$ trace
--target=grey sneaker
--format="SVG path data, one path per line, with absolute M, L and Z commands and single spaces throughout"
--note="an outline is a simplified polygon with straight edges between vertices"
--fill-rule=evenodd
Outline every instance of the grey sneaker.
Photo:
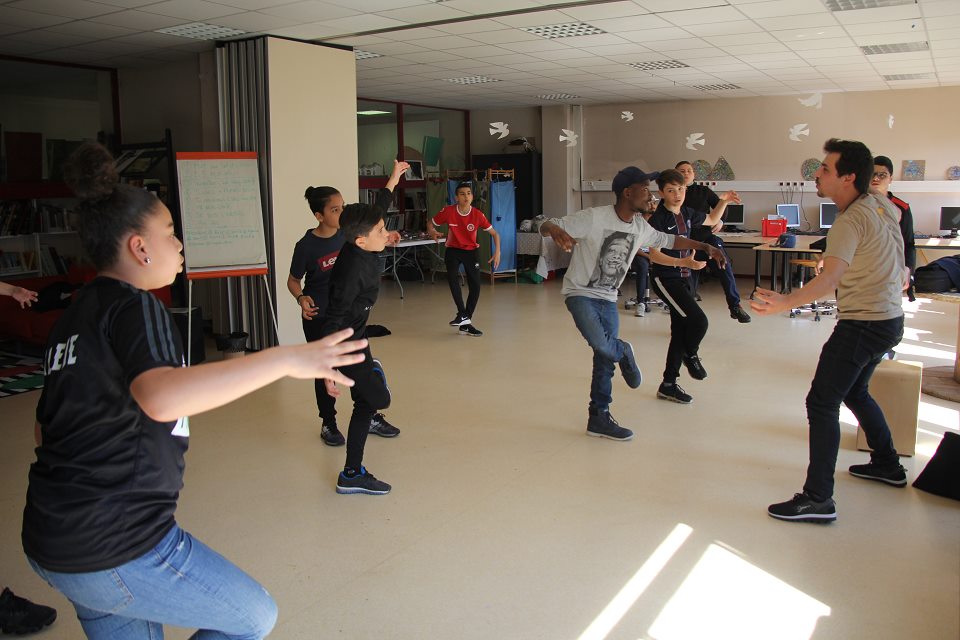
M 881 482 L 898 487 L 905 487 L 907 483 L 905 468 L 899 464 L 884 466 L 880 466 L 872 462 L 860 465 L 853 465 L 849 467 L 849 473 L 854 476 Z
M 642 374 L 637 364 L 632 346 L 629 342 L 621 340 L 623 347 L 623 354 L 618 364 L 622 375 L 629 386 L 634 389 L 638 388 L 642 382 Z
M 377 479 L 362 466 L 360 472 L 350 478 L 342 471 L 338 477 L 336 492 L 340 494 L 350 494 L 361 493 L 375 495 L 383 495 L 389 493 L 392 487 L 388 484 Z
M 370 423 L 368 432 L 385 438 L 390 438 L 398 436 L 400 434 L 400 430 L 387 421 L 385 417 L 382 413 L 375 413 Z
M 338 429 L 336 425 L 322 424 L 321 438 L 324 443 L 329 446 L 341 446 L 345 444 L 345 440 L 343 435 Z
M 621 441 L 628 441 L 632 439 L 634 435 L 632 431 L 619 425 L 615 419 L 610 415 L 609 411 L 596 411 L 591 408 L 588 420 L 587 431 L 587 435 L 597 437 L 601 437 Z
M 768 514 L 773 517 L 782 520 L 823 524 L 829 524 L 837 519 L 836 509 L 834 501 L 830 498 L 821 502 L 814 501 L 811 497 L 804 493 L 798 493 L 789 501 L 768 506 Z

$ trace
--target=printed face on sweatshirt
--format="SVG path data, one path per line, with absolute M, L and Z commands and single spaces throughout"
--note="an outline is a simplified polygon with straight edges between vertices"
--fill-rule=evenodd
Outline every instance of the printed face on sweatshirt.
M 629 267 L 628 260 L 637 236 L 620 231 L 611 231 L 604 237 L 598 257 L 597 265 L 588 284 L 591 287 L 616 289 L 622 281 Z

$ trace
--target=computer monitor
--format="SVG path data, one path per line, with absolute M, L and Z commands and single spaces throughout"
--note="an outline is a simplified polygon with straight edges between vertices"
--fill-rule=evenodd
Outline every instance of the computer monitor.
M 820 202 L 819 223 L 820 229 L 828 229 L 832 227 L 839 209 L 836 204 L 831 202 Z
M 957 232 L 960 227 L 960 207 L 941 207 L 940 222 L 939 226 L 941 230 L 950 230 L 950 237 L 957 237 Z
M 725 209 L 723 217 L 723 223 L 727 226 L 741 226 L 745 224 L 744 204 L 730 204 Z
M 800 208 L 799 204 L 777 204 L 777 215 L 786 219 L 787 223 L 787 228 L 799 228 L 801 225 L 801 221 Z

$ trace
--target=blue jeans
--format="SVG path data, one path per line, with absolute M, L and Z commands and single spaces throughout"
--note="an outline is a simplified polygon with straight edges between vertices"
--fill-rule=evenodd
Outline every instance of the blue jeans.
M 612 379 L 615 366 L 624 355 L 624 343 L 618 339 L 619 317 L 615 302 L 579 296 L 567 296 L 565 303 L 578 329 L 593 350 L 593 365 L 590 395 L 590 406 L 599 411 L 608 411 L 612 400 Z
M 87 638 L 118 640 L 163 638 L 163 624 L 199 629 L 193 637 L 199 640 L 230 639 L 262 639 L 272 630 L 277 618 L 277 605 L 264 588 L 240 569 L 175 525 L 155 548 L 138 558 L 112 569 L 85 573 L 59 573 L 46 570 L 27 558 L 35 571 L 54 588 L 64 594 L 74 606 Z
M 847 406 L 857 419 L 872 450 L 871 461 L 882 466 L 897 464 L 899 460 L 888 425 L 881 409 L 869 394 L 868 387 L 871 376 L 884 355 L 901 341 L 905 321 L 902 316 L 891 320 L 874 321 L 839 320 L 833 333 L 824 345 L 811 387 L 806 399 L 809 428 L 809 451 L 810 459 L 804 491 L 819 502 L 833 496 L 834 476 L 840 441 L 839 410 L 841 402 Z

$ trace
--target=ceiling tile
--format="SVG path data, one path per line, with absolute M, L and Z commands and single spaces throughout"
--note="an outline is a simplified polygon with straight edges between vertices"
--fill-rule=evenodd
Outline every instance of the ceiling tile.
M 481 43 L 464 36 L 445 35 L 440 37 L 420 39 L 411 39 L 404 42 L 421 49 L 441 51 L 446 50 L 451 50 L 466 47 L 474 47 Z
M 768 33 L 764 32 L 750 33 L 731 35 L 726 35 L 708 36 L 703 39 L 718 47 L 725 48 L 729 45 L 750 45 L 768 43 L 777 43 L 778 41 Z
M 499 45 L 499 48 L 520 53 L 527 53 L 570 49 L 567 46 L 555 40 L 549 40 L 539 39 L 535 41 L 507 43 Z
M 340 30 L 331 28 L 324 22 L 312 22 L 289 27 L 284 27 L 271 29 L 270 33 L 274 35 L 306 40 L 320 40 L 342 34 Z
M 529 13 L 524 13 L 499 17 L 494 18 L 494 21 L 510 27 L 516 28 L 551 25 L 566 24 L 574 22 L 569 16 L 559 11 L 552 10 Z
M 671 11 L 659 14 L 662 18 L 675 25 L 684 27 L 688 25 L 707 24 L 723 22 L 743 21 L 744 15 L 734 7 L 726 6 L 715 6 L 713 7 L 699 9 L 695 11 Z
M 637 43 L 630 42 L 630 43 L 619 44 L 594 47 L 585 47 L 583 50 L 595 55 L 605 56 L 622 55 L 629 55 L 637 53 L 642 53 L 650 51 L 650 49 Z
M 922 7 L 923 15 L 927 18 L 960 15 L 960 4 L 954 0 L 924 0 Z
M 619 18 L 635 16 L 646 11 L 633 2 L 626 1 L 579 7 L 561 8 L 562 12 L 575 19 L 587 22 L 594 25 L 596 21 L 614 18 Z
M 773 31 L 791 29 L 815 28 L 836 26 L 837 22 L 831 13 L 824 13 L 820 14 L 808 14 L 793 16 L 769 18 L 757 19 L 756 22 L 762 27 L 768 31 Z
M 722 22 L 711 24 L 706 24 L 688 25 L 684 27 L 686 31 L 700 37 L 715 36 L 732 35 L 761 32 L 762 28 L 752 21 L 746 20 L 735 20 L 737 21 Z
M 440 31 L 453 34 L 465 34 L 488 31 L 502 30 L 505 25 L 490 19 L 477 19 L 469 21 L 438 25 L 437 24 L 434 28 Z
M 763 53 L 774 53 L 788 51 L 786 46 L 778 42 L 772 43 L 736 45 L 729 45 L 722 47 L 723 50 L 732 55 L 736 56 Z
M 678 27 L 631 31 L 616 34 L 623 39 L 641 44 L 651 42 L 690 37 L 689 33 Z
M 466 37 L 473 41 L 489 44 L 500 44 L 518 42 L 544 41 L 544 39 L 539 36 L 514 28 L 502 29 L 494 31 L 488 31 L 463 35 L 459 35 L 454 37 Z
M 844 28 L 838 25 L 833 26 L 808 28 L 798 29 L 789 29 L 775 30 L 770 32 L 774 37 L 781 41 L 788 43 L 800 40 L 808 40 L 825 39 L 841 37 L 847 37 L 848 33 Z
M 42 28 L 70 21 L 71 18 L 64 16 L 58 16 L 12 8 L 5 6 L 0 6 L 0 23 L 25 28 Z
M 78 19 L 82 19 L 117 11 L 116 7 L 86 0 L 22 0 L 8 3 L 4 6 L 14 9 L 19 9 L 57 16 Z
M 736 7 L 744 14 L 752 19 L 771 18 L 816 13 L 824 13 L 828 12 L 820 0 L 775 0 L 763 2 L 753 2 L 746 4 L 740 4 Z
M 350 16 L 359 14 L 356 10 L 334 5 L 318 0 L 304 0 L 304 1 L 265 8 L 261 12 L 271 15 L 294 20 L 303 23 L 310 23 Z
M 699 48 L 711 48 L 707 42 L 698 38 L 681 38 L 654 42 L 649 45 L 651 49 L 664 52 L 683 51 Z
M 168 0 L 163 2 L 148 5 L 141 8 L 144 12 L 166 16 L 178 19 L 182 22 L 201 21 L 207 21 L 224 16 L 243 12 L 235 8 L 229 7 L 204 0 Z
M 291 19 L 255 12 L 245 12 L 243 13 L 216 18 L 214 22 L 218 25 L 240 30 L 250 33 L 266 32 L 272 29 L 297 25 L 297 21 Z
M 89 19 L 93 22 L 113 25 L 139 31 L 153 31 L 159 29 L 183 24 L 184 20 L 180 19 L 137 10 L 128 10 L 100 16 Z M 4 19 L 0 13 L 0 22 Z
M 424 51 L 422 50 L 414 53 L 401 54 L 394 56 L 401 60 L 405 60 L 409 62 L 428 63 L 448 59 L 452 56 L 445 51 Z
M 784 43 L 791 49 L 795 51 L 805 51 L 822 49 L 845 48 L 856 48 L 854 42 L 847 36 L 842 38 L 828 38 L 812 40 L 802 39 Z
M 525 9 L 534 9 L 540 7 L 539 3 L 529 0 L 450 0 L 444 3 L 448 6 L 474 15 L 483 15 L 495 12 Z
M 639 14 L 641 15 L 627 16 L 614 19 L 595 20 L 590 22 L 591 25 L 610 33 L 618 33 L 628 31 L 633 31 L 647 29 L 668 28 L 674 26 L 662 18 L 651 14 Z

